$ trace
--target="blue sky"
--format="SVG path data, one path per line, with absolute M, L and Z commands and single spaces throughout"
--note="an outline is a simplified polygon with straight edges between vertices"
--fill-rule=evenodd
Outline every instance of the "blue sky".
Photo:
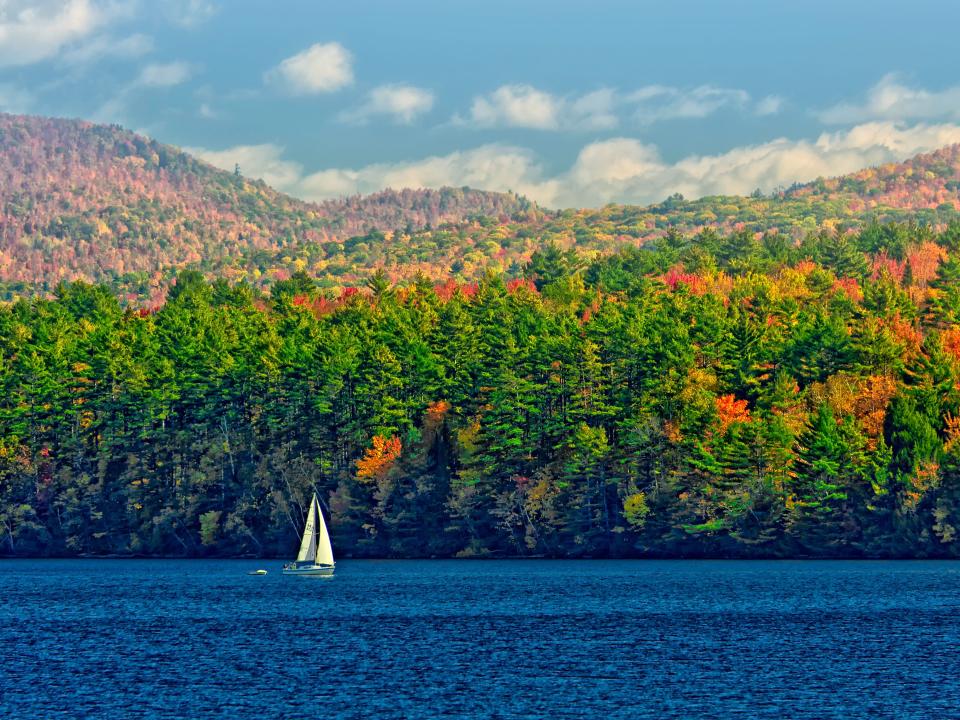
M 487 189 L 520 191 L 549 206 L 601 205 L 607 202 L 656 202 L 671 194 L 750 193 L 894 160 L 960 140 L 960 81 L 952 51 L 960 4 L 925 0 L 780 3 L 765 1 L 685 2 L 440 1 L 220 0 L 0 0 L 0 110 L 114 122 L 189 149 L 216 164 L 257 176 L 294 195 L 314 200 L 395 186 L 470 185 Z

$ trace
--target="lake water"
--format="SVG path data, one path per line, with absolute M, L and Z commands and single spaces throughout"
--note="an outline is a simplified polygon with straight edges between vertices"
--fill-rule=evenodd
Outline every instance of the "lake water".
M 0 718 L 106 717 L 397 718 L 469 717 L 474 718 L 960 718 L 960 564 L 944 562 L 505 561 L 342 561 L 333 579 L 283 577 L 276 561 L 16 561 L 0 561 Z M 271 572 L 260 578 L 245 573 L 259 566 Z

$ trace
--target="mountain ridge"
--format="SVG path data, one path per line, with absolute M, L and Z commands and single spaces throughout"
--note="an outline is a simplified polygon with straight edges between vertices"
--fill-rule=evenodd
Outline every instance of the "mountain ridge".
M 475 279 L 490 269 L 517 276 L 535 251 L 548 242 L 592 255 L 607 254 L 627 245 L 639 246 L 671 230 L 690 235 L 708 227 L 723 232 L 782 232 L 797 238 L 822 228 L 845 228 L 879 220 L 908 220 L 936 225 L 956 219 L 960 210 L 960 144 L 834 178 L 822 178 L 767 195 L 710 196 L 689 201 L 677 195 L 651 206 L 612 204 L 596 209 L 547 210 L 516 194 L 457 188 L 388 191 L 311 204 L 284 194 L 261 182 L 223 171 L 177 148 L 120 128 L 86 121 L 0 114 L 0 290 L 7 296 L 50 290 L 60 281 L 76 279 L 109 283 L 133 297 L 157 297 L 178 268 L 194 267 L 210 274 L 263 286 L 304 270 L 329 287 L 356 285 L 379 267 L 396 280 L 419 273 Z
M 530 202 L 515 195 L 456 188 L 433 190 L 387 190 L 371 195 L 313 204 L 276 191 L 260 181 L 225 172 L 181 150 L 112 125 L 101 125 L 86 121 L 0 114 L 0 281 L 52 285 L 63 279 L 116 280 L 130 273 L 155 273 L 168 267 L 207 263 L 210 269 L 222 269 L 223 248 L 230 256 L 280 248 L 292 241 L 316 243 L 340 240 L 369 231 L 456 222 L 474 214 L 505 216 L 535 208 Z

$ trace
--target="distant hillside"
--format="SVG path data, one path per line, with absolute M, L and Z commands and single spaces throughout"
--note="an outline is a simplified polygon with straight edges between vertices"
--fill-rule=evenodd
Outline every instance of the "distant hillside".
M 611 205 L 595 210 L 546 211 L 516 195 L 461 189 L 387 191 L 368 196 L 316 204 L 299 201 L 256 182 L 219 170 L 177 149 L 121 129 L 79 121 L 0 115 L 0 295 L 51 289 L 60 280 L 77 278 L 107 282 L 141 299 L 160 292 L 178 267 L 191 266 L 219 276 L 264 285 L 302 270 L 316 277 L 322 286 L 346 286 L 362 282 L 375 268 L 383 267 L 394 280 L 421 273 L 475 279 L 490 268 L 516 275 L 536 250 L 548 242 L 590 254 L 606 254 L 626 245 L 640 245 L 672 229 L 687 235 L 705 228 L 785 233 L 798 238 L 816 229 L 859 226 L 871 221 L 904 220 L 940 224 L 957 218 L 960 207 L 960 145 L 834 179 L 822 179 L 765 196 L 717 196 L 688 201 L 677 195 L 650 207 Z
M 514 195 L 461 189 L 387 191 L 364 197 L 315 204 L 299 201 L 269 188 L 261 181 L 252 181 L 218 169 L 179 150 L 119 128 L 80 121 L 0 114 L 0 284 L 41 283 L 48 287 L 62 279 L 83 278 L 148 286 L 160 279 L 154 276 L 174 266 L 195 265 L 211 271 L 226 272 L 238 257 L 281 256 L 287 246 L 337 241 L 373 230 L 393 230 L 457 222 L 474 215 L 502 219 L 537 216 L 531 203 Z
M 910 220 L 933 223 L 954 219 L 960 206 L 960 145 L 954 145 L 898 163 L 891 163 L 836 178 L 820 179 L 765 196 L 738 197 L 717 196 L 691 201 L 674 198 L 646 209 L 642 214 L 646 221 L 660 227 L 690 228 L 709 225 L 732 229 L 741 223 L 753 230 L 805 231 L 824 224 L 831 226 L 858 224 L 870 220 Z
M 285 257 L 296 259 L 327 283 L 353 277 L 358 269 L 382 266 L 392 269 L 394 277 L 435 268 L 448 269 L 470 280 L 491 267 L 515 275 L 535 250 L 550 242 L 562 248 L 575 248 L 587 256 L 612 253 L 626 245 L 639 246 L 672 230 L 688 236 L 709 227 L 723 233 L 741 230 L 754 233 L 779 232 L 797 240 L 820 228 L 856 228 L 873 222 L 904 221 L 941 225 L 957 219 L 960 208 L 960 146 L 952 146 L 907 161 L 864 170 L 839 178 L 818 180 L 769 195 L 737 196 L 712 196 L 690 201 L 676 195 L 661 203 L 646 207 L 612 204 L 599 209 L 570 210 L 499 222 L 476 220 L 451 227 L 427 229 L 406 237 L 375 233 L 320 248 L 305 244 L 287 249 Z M 275 257 L 268 264 L 281 262 L 283 258 Z

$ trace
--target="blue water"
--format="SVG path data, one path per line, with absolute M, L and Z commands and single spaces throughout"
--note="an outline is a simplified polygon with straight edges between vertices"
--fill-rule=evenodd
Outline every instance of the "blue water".
M 333 579 L 283 577 L 275 561 L 26 561 L 0 561 L 0 718 L 104 717 L 395 718 L 469 717 L 474 718 L 960 718 L 960 564 L 933 562 L 515 561 L 343 561 Z M 258 566 L 271 570 L 265 578 L 245 575 Z

